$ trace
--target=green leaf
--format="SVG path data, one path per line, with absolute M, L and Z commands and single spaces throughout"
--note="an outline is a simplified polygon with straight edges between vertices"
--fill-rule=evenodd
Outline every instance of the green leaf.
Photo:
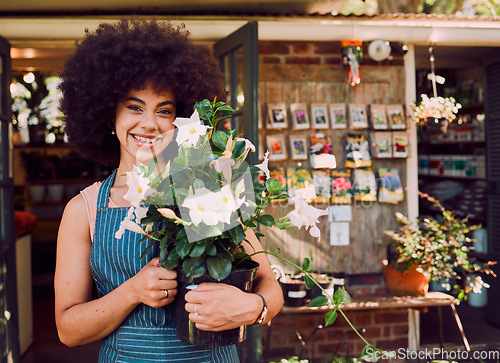
M 228 276 L 231 271 L 232 266 L 232 262 L 219 256 L 214 256 L 207 259 L 207 267 L 209 272 L 212 277 L 218 281 L 220 281 L 224 279 Z
M 302 270 L 308 272 L 310 272 L 312 270 L 312 266 L 311 261 L 310 259 L 306 257 L 303 262 L 302 266 Z
M 325 327 L 330 325 L 334 323 L 337 318 L 337 313 L 335 309 L 328 311 L 325 316 Z
M 341 288 L 339 288 L 334 294 L 333 299 L 333 303 L 338 306 L 339 305 L 343 302 L 344 295 Z
M 182 268 L 185 273 L 190 277 L 191 277 L 192 271 L 196 270 L 197 269 L 205 263 L 205 257 L 204 259 L 202 255 L 201 257 L 194 258 L 188 257 L 185 258 L 182 264 Z
M 371 344 L 367 344 L 364 348 L 361 354 L 361 358 L 363 361 L 372 362 L 377 362 L 378 360 L 378 356 L 380 356 L 376 354 L 377 349 Z
M 314 279 L 308 274 L 304 274 L 304 280 L 308 289 L 311 289 L 315 284 Z
M 228 231 L 231 236 L 236 243 L 236 244 L 240 244 L 245 238 L 245 233 L 241 224 L 238 224 L 236 227 L 232 228 Z
M 194 245 L 189 254 L 190 257 L 199 257 L 205 252 L 206 244 L 204 243 L 198 243 Z
M 266 186 L 267 190 L 271 193 L 279 193 L 281 190 L 283 186 L 283 184 L 275 177 L 273 177 L 266 180 Z
M 351 303 L 351 298 L 348 292 L 346 291 L 344 286 L 343 286 L 340 288 L 342 296 L 342 301 L 344 304 L 348 304 Z
M 217 249 L 215 245 L 212 244 L 206 247 L 206 253 L 210 256 L 216 256 L 217 254 Z
M 185 258 L 190 252 L 192 248 L 193 244 L 187 242 L 179 241 L 178 242 L 175 249 L 178 254 L 181 258 Z
M 324 296 L 318 296 L 309 302 L 308 307 L 318 307 L 323 306 L 328 304 L 328 299 Z
M 275 224 L 275 220 L 274 217 L 268 214 L 258 216 L 255 220 L 256 222 L 265 226 L 272 226 Z
M 143 260 L 146 256 L 148 252 L 149 252 L 156 242 L 157 241 L 151 240 L 149 244 L 146 248 L 142 253 L 140 257 L 140 260 Z
M 228 136 L 222 131 L 216 131 L 212 136 L 212 141 L 215 146 L 222 151 L 225 150 L 228 139 Z
M 221 103 L 223 102 L 218 102 L 216 105 L 216 110 L 222 112 L 220 111 L 225 111 L 230 113 L 234 112 L 234 109 L 230 106 L 226 104 Z M 219 104 L 223 104 L 222 105 L 218 106 Z
M 192 185 L 194 190 L 205 187 L 205 185 L 203 181 L 197 178 L 197 179 L 194 180 Z
M 235 159 L 239 158 L 244 152 L 246 143 L 243 141 L 237 141 L 235 144 L 235 146 L 232 153 L 232 158 Z

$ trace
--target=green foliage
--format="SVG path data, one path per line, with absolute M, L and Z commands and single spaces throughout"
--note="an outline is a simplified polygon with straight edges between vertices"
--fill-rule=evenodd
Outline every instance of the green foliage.
M 489 274 L 493 272 L 487 267 L 494 262 L 486 263 L 484 267 L 477 263 L 472 255 L 473 247 L 473 241 L 469 236 L 470 232 L 480 227 L 479 225 L 469 225 L 467 218 L 461 219 L 457 217 L 454 212 L 445 209 L 438 200 L 424 193 L 417 191 L 420 197 L 424 198 L 440 209 L 440 218 L 425 217 L 414 223 L 400 213 L 396 213 L 396 218 L 401 224 L 399 232 L 391 231 L 383 232 L 391 238 L 390 248 L 394 261 L 388 261 L 401 272 L 407 271 L 410 267 L 415 266 L 431 280 L 442 280 L 461 279 L 464 275 L 467 281 L 465 287 L 457 286 L 457 296 L 462 297 L 471 287 L 480 288 L 484 286 L 488 287 L 482 279 L 481 274 Z
M 248 152 L 245 141 L 236 140 L 235 130 L 223 130 L 215 131 L 219 121 L 228 118 L 234 109 L 222 102 L 203 100 L 194 106 L 203 122 L 213 128 L 205 137 L 200 137 L 195 147 L 186 147 L 180 144 L 178 155 L 171 161 L 167 178 L 161 170 L 160 161 L 155 158 L 146 166 L 139 167 L 151 182 L 150 186 L 157 191 L 145 201 L 150 205 L 146 216 L 141 221 L 142 225 L 152 224 L 154 231 L 150 233 L 152 239 L 142 238 L 148 241 L 143 258 L 156 242 L 160 247 L 160 261 L 163 267 L 171 269 L 181 267 L 188 277 L 198 277 L 207 272 L 218 281 L 225 279 L 239 262 L 250 257 L 240 246 L 245 239 L 245 232 L 251 228 L 257 236 L 262 236 L 260 226 L 269 227 L 277 224 L 281 228 L 288 227 L 286 223 L 276 221 L 273 216 L 263 213 L 263 209 L 274 199 L 286 197 L 284 185 L 275 178 L 269 178 L 262 184 L 257 177 L 260 168 L 250 167 L 243 162 Z M 203 187 L 215 192 L 221 189 L 227 181 L 221 180 L 221 176 L 210 163 L 228 151 L 232 160 L 240 161 L 232 170 L 231 184 L 235 185 L 247 175 L 253 175 L 250 185 L 246 184 L 238 192 L 238 197 L 246 200 L 246 207 L 242 207 L 231 214 L 231 220 L 241 220 L 243 225 L 239 224 L 228 230 L 221 221 L 216 225 L 194 225 L 185 217 L 189 215 L 188 210 L 181 203 L 196 190 Z M 185 228 L 186 224 L 195 232 L 202 232 L 209 237 L 194 242 L 189 239 Z M 183 216 L 186 220 L 166 218 L 157 210 L 161 208 L 169 208 L 177 216 Z

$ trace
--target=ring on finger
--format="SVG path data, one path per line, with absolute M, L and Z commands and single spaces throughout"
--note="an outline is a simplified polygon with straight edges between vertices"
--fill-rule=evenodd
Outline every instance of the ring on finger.
M 165 298 L 168 298 L 169 294 L 168 290 L 166 290 L 168 289 L 164 290 L 165 294 Z
M 197 313 L 197 309 L 199 304 L 195 304 L 194 315 L 200 315 Z

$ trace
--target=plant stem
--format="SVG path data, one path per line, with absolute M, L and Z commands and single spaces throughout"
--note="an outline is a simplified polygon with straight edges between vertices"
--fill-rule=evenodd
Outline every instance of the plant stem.
M 276 253 L 268 251 L 263 250 L 261 251 L 257 251 L 250 255 L 250 257 L 257 254 L 262 253 L 268 254 L 278 258 L 291 265 L 310 277 L 310 278 L 322 291 L 322 292 L 328 296 L 328 300 L 330 300 L 331 304 L 335 306 L 336 310 L 338 310 L 352 329 L 365 344 L 369 345 L 368 341 L 363 337 L 350 321 L 346 315 L 338 305 L 333 303 L 333 297 L 329 295 L 323 287 L 312 277 L 310 273 L 302 269 L 301 267 L 287 259 Z

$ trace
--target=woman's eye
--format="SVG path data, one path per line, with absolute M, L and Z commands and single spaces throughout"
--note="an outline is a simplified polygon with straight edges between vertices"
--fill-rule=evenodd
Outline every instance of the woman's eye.
M 137 105 L 131 105 L 127 106 L 128 109 L 134 111 L 140 112 L 141 110 L 141 108 Z
M 159 111 L 158 109 L 158 114 L 162 115 L 169 116 L 173 114 L 173 111 L 169 109 L 160 109 Z

